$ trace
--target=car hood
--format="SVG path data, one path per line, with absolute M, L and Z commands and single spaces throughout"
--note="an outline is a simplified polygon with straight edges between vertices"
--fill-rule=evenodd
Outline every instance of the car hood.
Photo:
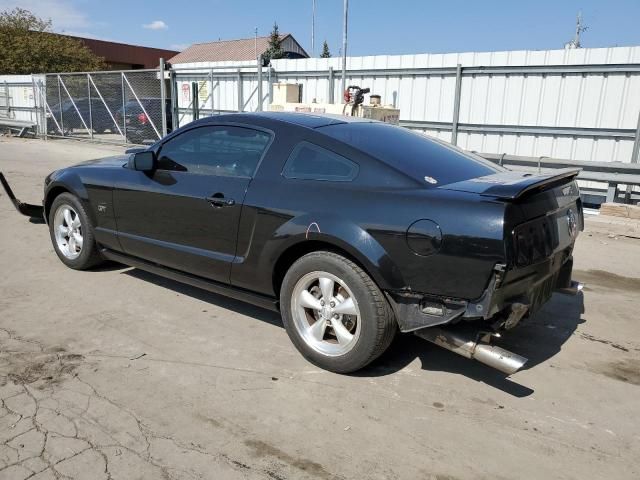
M 131 154 L 122 154 L 124 155 L 119 155 L 107 157 L 85 161 L 77 164 L 73 165 L 73 167 L 121 167 L 128 162 Z
M 514 200 L 535 192 L 552 188 L 560 184 L 568 183 L 578 175 L 580 169 L 565 168 L 556 170 L 548 174 L 533 174 L 524 172 L 510 171 L 501 172 L 494 174 L 470 179 L 441 186 L 439 189 L 466 192 L 508 200 Z

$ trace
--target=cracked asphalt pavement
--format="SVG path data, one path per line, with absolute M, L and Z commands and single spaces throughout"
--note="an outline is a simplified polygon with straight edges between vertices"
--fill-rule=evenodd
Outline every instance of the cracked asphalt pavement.
M 640 289 L 640 240 L 608 235 L 587 229 L 579 238 L 575 254 L 575 277 L 587 283 L 583 297 L 557 296 L 527 323 L 500 340 L 499 345 L 530 358 L 525 368 L 510 378 L 411 336 L 400 336 L 384 356 L 357 375 L 339 376 L 308 365 L 290 343 L 276 314 L 112 263 L 88 273 L 69 270 L 55 257 L 46 227 L 19 216 L 3 193 L 0 205 L 0 479 L 276 479 L 440 479 L 631 479 L 640 478 L 640 325 L 636 319 Z M 121 147 L 91 145 L 72 141 L 48 141 L 0 138 L 0 166 L 20 199 L 33 203 L 41 201 L 43 177 L 50 171 L 83 160 L 123 152 Z

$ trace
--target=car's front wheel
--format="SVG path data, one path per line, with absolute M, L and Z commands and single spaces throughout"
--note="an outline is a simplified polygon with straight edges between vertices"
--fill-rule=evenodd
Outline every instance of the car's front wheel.
M 98 251 L 94 236 L 93 226 L 80 200 L 70 193 L 62 193 L 53 200 L 49 215 L 49 227 L 51 239 L 56 253 L 62 262 L 71 268 L 81 270 L 91 268 L 102 261 L 102 257 Z
M 283 320 L 287 333 L 296 347 L 310 362 L 324 369 L 340 373 L 348 373 L 361 369 L 383 353 L 392 341 L 396 331 L 396 324 L 391 308 L 378 287 L 365 271 L 352 261 L 333 252 L 319 251 L 304 255 L 292 265 L 286 274 L 281 287 L 280 302 Z

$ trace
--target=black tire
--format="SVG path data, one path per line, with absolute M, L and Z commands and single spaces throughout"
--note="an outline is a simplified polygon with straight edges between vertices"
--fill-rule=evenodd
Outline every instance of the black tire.
M 95 240 L 94 229 L 93 225 L 81 201 L 75 196 L 69 193 L 62 193 L 55 198 L 50 209 L 48 221 L 51 240 L 57 255 L 64 264 L 73 269 L 80 270 L 85 270 L 96 266 L 104 261 L 98 250 Z M 65 205 L 70 206 L 77 214 L 80 218 L 83 240 L 83 244 L 79 255 L 75 258 L 68 258 L 60 249 L 56 240 L 54 229 L 54 220 L 56 212 Z
M 393 312 L 384 295 L 368 274 L 354 262 L 338 254 L 328 251 L 318 251 L 307 254 L 294 262 L 285 275 L 280 292 L 280 305 L 284 326 L 292 342 L 307 360 L 319 367 L 337 373 L 351 373 L 364 367 L 381 355 L 391 343 L 397 331 L 397 325 Z M 292 297 L 296 285 L 303 276 L 316 271 L 324 271 L 336 276 L 346 284 L 353 294 L 360 310 L 360 333 L 354 346 L 347 353 L 337 356 L 326 355 L 309 346 L 295 326 L 292 309 Z

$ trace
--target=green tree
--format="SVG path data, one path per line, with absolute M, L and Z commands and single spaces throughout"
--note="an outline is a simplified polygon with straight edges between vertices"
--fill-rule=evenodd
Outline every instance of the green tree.
M 278 59 L 284 57 L 284 50 L 282 49 L 280 36 L 279 32 L 279 28 L 276 22 L 274 22 L 273 28 L 270 34 L 269 39 L 267 51 L 263 54 L 263 58 L 266 64 L 272 59 Z
M 23 74 L 53 72 L 88 71 L 94 71 L 106 68 L 104 59 L 93 54 L 80 40 L 70 37 L 52 33 L 52 21 L 39 18 L 29 11 L 21 8 L 0 12 L 0 74 Z
M 327 41 L 326 40 L 323 42 L 322 51 L 320 55 L 320 58 L 329 58 L 332 56 L 331 55 Z

